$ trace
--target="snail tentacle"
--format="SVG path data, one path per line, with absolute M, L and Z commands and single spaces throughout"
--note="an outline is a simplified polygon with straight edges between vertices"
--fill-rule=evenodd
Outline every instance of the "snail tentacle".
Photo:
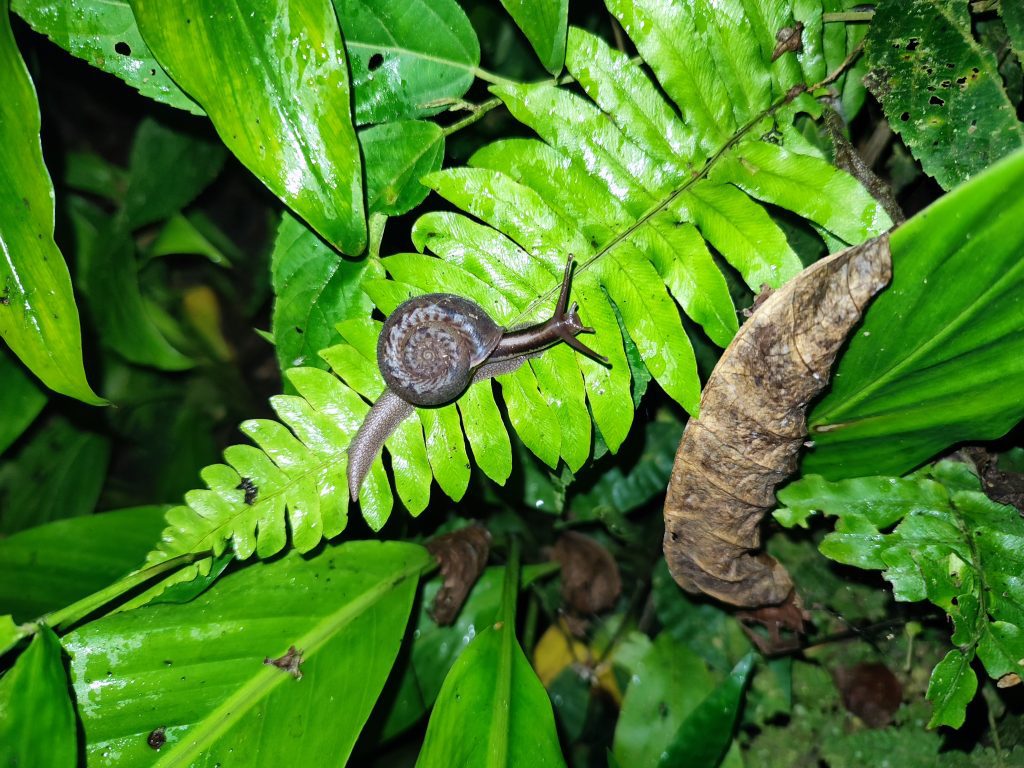
M 405 419 L 413 413 L 415 407 L 387 388 L 376 400 L 350 444 L 348 451 L 347 479 L 349 492 L 352 501 L 357 500 L 360 488 L 373 462 L 381 451 L 385 442 Z

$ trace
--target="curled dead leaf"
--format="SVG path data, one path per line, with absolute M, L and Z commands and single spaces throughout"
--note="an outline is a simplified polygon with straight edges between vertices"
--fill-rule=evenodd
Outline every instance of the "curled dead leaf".
M 872 297 L 890 281 L 892 265 L 887 235 L 833 255 L 810 266 L 765 301 L 740 330 L 719 361 L 702 394 L 700 417 L 689 421 L 675 458 L 666 501 L 664 551 L 672 576 L 685 590 L 707 594 L 728 603 L 749 608 L 780 604 L 793 598 L 793 583 L 785 568 L 768 555 L 758 552 L 762 516 L 775 505 L 774 488 L 796 469 L 799 452 L 806 436 L 806 405 L 826 387 L 835 357 Z
M 792 27 L 785 27 L 779 30 L 776 34 L 776 45 L 771 58 L 772 63 L 780 57 L 787 52 L 799 52 L 803 50 L 802 35 L 804 28 L 803 22 L 798 22 Z
M 577 614 L 584 615 L 600 613 L 611 608 L 621 594 L 622 584 L 617 563 L 608 551 L 594 539 L 573 531 L 562 533 L 552 550 L 551 559 L 561 564 L 562 597 L 569 608 Z
M 471 525 L 427 542 L 426 547 L 439 563 L 443 583 L 435 598 L 430 614 L 438 625 L 449 625 L 454 621 L 473 586 L 486 566 L 489 553 L 491 537 L 486 529 L 478 525 Z

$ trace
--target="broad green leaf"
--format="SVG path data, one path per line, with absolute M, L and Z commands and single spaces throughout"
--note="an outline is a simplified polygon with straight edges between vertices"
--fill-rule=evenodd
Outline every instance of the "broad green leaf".
M 441 128 L 432 122 L 406 120 L 378 125 L 360 131 L 359 139 L 367 169 L 366 192 L 368 212 L 395 216 L 402 215 L 421 203 L 430 191 L 418 181 L 427 174 L 440 169 L 444 154 L 445 140 Z
M 94 405 L 104 403 L 91 389 L 85 378 L 79 320 L 67 266 L 54 241 L 54 190 L 43 160 L 39 136 L 40 116 L 35 90 L 12 34 L 7 1 L 0 2 L 0 134 L 0 309 L 0 335 L 23 363 L 51 389 Z
M 118 77 L 143 95 L 169 105 L 201 115 L 203 110 L 179 88 L 159 63 L 142 38 L 128 0 L 12 0 L 11 8 L 36 31 L 47 36 L 56 44 L 94 66 Z
M 103 485 L 110 453 L 110 442 L 107 437 L 80 429 L 61 417 L 55 417 L 32 435 L 17 454 L 10 456 L 0 467 L 0 532 L 8 534 L 55 520 L 89 514 L 93 511 Z
M 208 0 L 132 0 L 132 7 L 144 37 L 170 75 L 205 108 L 226 146 L 273 192 L 327 240 L 344 252 L 355 256 L 363 250 L 366 239 L 359 150 L 350 115 L 347 63 L 335 13 L 328 0 L 262 1 L 245 11 Z
M 1024 521 L 1014 507 L 998 504 L 981 493 L 981 481 L 961 465 L 945 462 L 907 478 L 863 478 L 830 483 L 815 475 L 804 478 L 778 492 L 779 502 L 801 512 L 813 510 L 838 517 L 835 532 L 828 534 L 819 546 L 823 554 L 837 562 L 877 571 L 892 584 L 894 598 L 903 601 L 929 601 L 950 615 L 956 625 L 951 640 L 957 647 L 933 672 L 927 698 L 935 703 L 931 726 L 943 724 L 959 727 L 977 685 L 970 663 L 976 654 L 994 679 L 1017 672 L 1024 657 L 1024 618 L 1018 572 L 1018 553 L 1024 545 Z
M 867 84 L 881 103 L 891 125 L 925 168 L 944 188 L 949 190 L 1024 144 L 1024 127 L 1017 119 L 1016 110 L 1004 90 L 995 56 L 974 40 L 968 6 L 955 0 L 887 0 L 879 3 L 865 42 L 870 69 Z
M 189 604 L 148 606 L 92 622 L 65 637 L 90 763 L 122 766 L 214 764 L 245 754 L 248 765 L 315 765 L 344 763 L 377 698 L 395 658 L 409 614 L 419 572 L 431 562 L 424 549 L 408 543 L 366 541 L 329 548 L 310 560 L 294 553 L 272 563 L 251 566 L 224 577 Z M 292 646 L 300 659 L 294 674 L 264 662 L 284 656 Z M 147 735 L 160 726 L 165 728 L 166 743 L 157 755 L 147 744 Z
M 136 131 L 131 153 L 128 184 L 123 203 L 123 213 L 128 227 L 133 230 L 177 213 L 195 198 L 219 173 L 224 161 L 225 153 L 223 145 L 214 140 L 169 128 L 151 119 L 145 119 Z
M 680 725 L 667 748 L 658 761 L 658 765 L 667 768 L 683 765 L 699 768 L 718 768 L 731 742 L 736 721 L 742 702 L 743 694 L 754 660 L 752 652 L 739 662 L 726 679 L 697 706 Z
M 561 71 L 565 57 L 568 5 L 568 0 L 501 0 L 502 4 L 516 23 L 526 36 L 544 67 L 555 76 Z
M 60 520 L 20 532 L 0 540 L 0 613 L 11 613 L 19 621 L 25 621 L 69 604 L 110 584 L 141 564 L 162 531 L 164 506 L 150 506 L 115 511 Z
M 902 474 L 957 441 L 996 439 L 1024 417 L 1024 316 L 1015 309 L 1024 279 L 1024 229 L 1019 226 L 1024 210 L 1024 199 L 1006 192 L 1024 184 L 1024 150 L 1007 159 L 948 194 L 895 231 L 890 238 L 893 266 L 893 284 L 874 300 L 837 367 L 830 392 L 812 409 L 807 423 L 815 448 L 804 457 L 803 470 L 833 479 L 873 474 Z
M 614 736 L 613 751 L 616 759 L 624 766 L 651 767 L 659 765 L 660 757 L 671 744 L 676 733 L 685 720 L 714 689 L 714 683 L 701 658 L 663 631 L 655 639 L 653 644 L 632 669 Z
M 519 589 L 518 563 L 505 569 L 501 611 L 492 625 L 483 628 L 451 668 L 437 697 L 417 763 L 422 766 L 453 765 L 520 766 L 564 766 L 549 697 L 515 638 L 515 604 Z
M 345 319 L 369 317 L 373 305 L 359 287 L 363 278 L 384 276 L 377 259 L 354 261 L 339 255 L 298 219 L 286 214 L 279 227 L 272 257 L 272 280 L 275 290 L 275 299 L 272 326 L 278 360 L 282 370 L 298 366 L 326 367 L 326 363 L 318 356 L 319 351 L 341 340 L 334 326 Z
M 64 184 L 74 190 L 91 194 L 118 204 L 122 203 L 128 184 L 128 174 L 125 169 L 92 152 L 70 152 L 65 156 Z
M 13 358 L 7 350 L 0 348 L 0 413 L 3 417 L 0 421 L 0 457 L 17 438 L 30 426 L 47 402 L 46 394 Z
M 473 82 L 480 58 L 479 42 L 466 14 L 455 0 L 333 0 L 344 32 L 346 48 L 350 57 L 355 95 L 355 115 L 358 124 L 377 123 L 434 115 L 459 102 Z
M 999 11 L 1003 21 L 1013 49 L 1017 56 L 1020 63 L 1024 66 L 1024 6 L 1011 2 L 999 4 Z
M 223 237 L 216 234 L 211 222 L 200 214 L 194 213 L 188 216 L 177 214 L 170 216 L 145 254 L 148 259 L 177 254 L 187 254 L 203 256 L 215 265 L 229 267 L 238 255 L 234 246 Z
M 40 765 L 55 768 L 72 768 L 77 765 L 78 749 L 74 706 L 69 693 L 60 639 L 46 626 L 40 628 L 27 650 L 18 658 L 13 667 L 0 681 L 0 764 L 5 766 Z

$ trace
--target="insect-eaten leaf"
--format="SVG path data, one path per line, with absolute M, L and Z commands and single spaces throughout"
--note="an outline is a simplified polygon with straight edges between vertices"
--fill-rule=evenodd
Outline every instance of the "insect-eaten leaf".
M 775 605 L 795 599 L 792 580 L 786 570 L 770 556 L 756 551 L 760 544 L 759 528 L 763 514 L 775 504 L 774 487 L 796 469 L 799 452 L 806 435 L 806 405 L 827 385 L 836 355 L 872 297 L 891 280 L 891 264 L 888 237 L 884 235 L 815 263 L 770 296 L 754 313 L 724 353 L 709 380 L 701 398 L 700 417 L 689 422 L 676 457 L 666 499 L 664 551 L 672 576 L 685 590 L 707 594 L 743 608 Z

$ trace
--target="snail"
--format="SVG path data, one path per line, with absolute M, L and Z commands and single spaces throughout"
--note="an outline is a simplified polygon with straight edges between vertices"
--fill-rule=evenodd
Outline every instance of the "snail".
M 516 330 L 508 330 L 495 323 L 479 305 L 465 298 L 445 293 L 420 295 L 404 302 L 387 317 L 378 340 L 377 353 L 379 367 L 387 387 L 373 405 L 349 446 L 347 476 L 350 495 L 354 501 L 372 463 L 381 450 L 385 441 L 416 407 L 437 407 L 454 401 L 474 382 L 514 371 L 528 358 L 557 343 L 564 342 L 581 353 L 605 363 L 607 359 L 592 350 L 576 338 L 578 334 L 595 332 L 580 321 L 577 304 L 567 305 L 574 258 L 570 255 L 566 265 L 558 300 L 552 317 L 546 321 Z

